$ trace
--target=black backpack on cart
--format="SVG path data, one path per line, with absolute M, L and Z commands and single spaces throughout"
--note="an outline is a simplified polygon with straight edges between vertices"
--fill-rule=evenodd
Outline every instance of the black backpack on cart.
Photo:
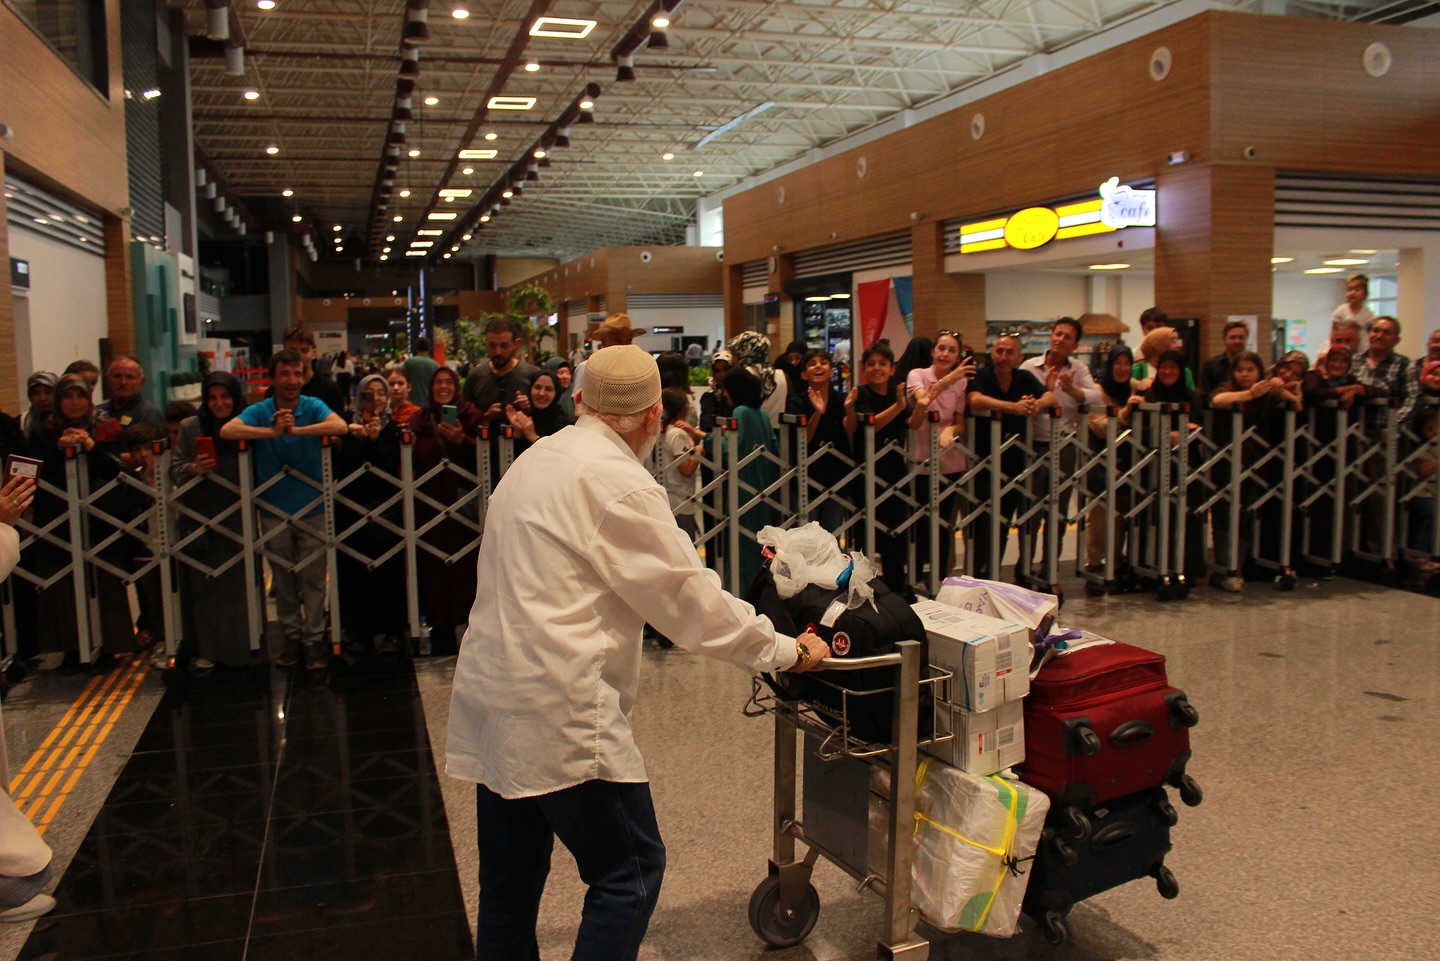
M 898 641 L 915 640 L 921 644 L 921 676 L 923 681 L 928 663 L 928 642 L 924 625 L 902 596 L 893 592 L 877 576 L 870 583 L 874 590 L 874 605 L 868 602 L 853 610 L 844 608 L 849 589 L 812 585 L 788 599 L 781 599 L 768 566 L 753 582 L 745 598 L 782 633 L 797 637 L 811 624 L 837 658 L 859 658 L 895 653 Z M 830 685 L 838 685 L 854 692 L 881 691 L 847 698 L 850 737 L 873 744 L 892 744 L 893 694 L 896 672 L 892 666 L 851 671 L 825 671 L 813 673 L 766 675 L 767 683 L 784 699 L 809 701 L 830 710 L 837 719 L 842 711 L 842 694 Z M 923 740 L 933 728 L 933 685 L 921 685 L 919 735 Z

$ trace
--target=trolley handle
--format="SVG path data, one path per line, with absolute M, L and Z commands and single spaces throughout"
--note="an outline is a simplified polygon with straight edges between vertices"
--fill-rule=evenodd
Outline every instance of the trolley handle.
M 843 659 L 832 657 L 823 658 L 819 663 L 819 669 L 826 670 L 854 670 L 869 668 L 900 665 L 901 657 L 899 653 L 852 659 L 848 658 Z

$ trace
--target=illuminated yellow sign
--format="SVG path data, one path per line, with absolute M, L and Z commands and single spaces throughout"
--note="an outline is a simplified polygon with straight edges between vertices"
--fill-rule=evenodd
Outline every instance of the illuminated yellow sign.
M 1096 199 L 1051 208 L 1030 207 L 1009 216 L 963 225 L 960 229 L 960 254 L 967 254 L 1010 247 L 1025 250 L 1038 248 L 1053 240 L 1061 240 L 1113 231 L 1129 226 L 1155 226 L 1155 192 L 1151 190 L 1131 190 L 1113 178 L 1102 186 Z
M 1004 238 L 1009 246 L 1019 249 L 1034 249 L 1047 243 L 1055 237 L 1059 226 L 1059 217 L 1053 209 L 1041 207 L 1032 207 L 1020 211 L 1009 218 L 1004 227 Z

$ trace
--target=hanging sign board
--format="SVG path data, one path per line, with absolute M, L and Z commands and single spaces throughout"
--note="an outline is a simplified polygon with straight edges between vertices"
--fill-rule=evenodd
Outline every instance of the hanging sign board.
M 1030 207 L 1008 216 L 962 225 L 960 229 L 960 254 L 967 254 L 1004 248 L 1035 249 L 1053 241 L 1104 233 L 1135 226 L 1153 227 L 1156 223 L 1156 191 L 1148 189 L 1135 189 L 1121 184 L 1113 177 L 1100 186 L 1097 199 L 1053 207 Z

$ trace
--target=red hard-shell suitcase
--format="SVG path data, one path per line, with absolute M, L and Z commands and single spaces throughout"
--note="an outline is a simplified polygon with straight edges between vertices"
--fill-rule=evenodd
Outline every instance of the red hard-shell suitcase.
M 1167 784 L 1177 787 L 1186 805 L 1199 805 L 1203 792 L 1184 769 L 1190 758 L 1189 731 L 1200 719 L 1183 691 L 1168 685 L 1163 656 L 1124 643 L 1089 645 L 1047 662 L 1033 679 L 1025 705 L 1026 758 L 1019 777 L 1052 797 L 1052 815 L 1069 823 L 1071 837 L 1079 839 L 1089 836 L 1089 824 L 1082 811 L 1103 802 Z

